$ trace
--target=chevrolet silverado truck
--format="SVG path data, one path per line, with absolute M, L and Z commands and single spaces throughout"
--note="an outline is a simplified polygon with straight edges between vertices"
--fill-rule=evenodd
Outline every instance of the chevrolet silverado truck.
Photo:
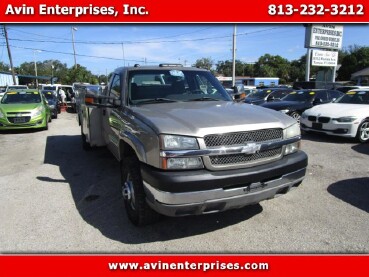
M 246 206 L 286 193 L 293 187 L 297 187 L 304 179 L 308 160 L 306 154 L 300 150 L 300 142 L 301 138 L 299 125 L 294 119 L 282 113 L 256 106 L 233 102 L 229 95 L 214 76 L 207 70 L 176 65 L 162 64 L 158 66 L 142 67 L 138 66 L 119 68 L 115 70 L 103 95 L 82 94 L 79 116 L 83 149 L 106 145 L 121 165 L 121 190 L 126 211 L 129 219 L 136 225 L 146 225 L 156 220 L 160 215 L 173 216 L 197 215 L 223 211 Z

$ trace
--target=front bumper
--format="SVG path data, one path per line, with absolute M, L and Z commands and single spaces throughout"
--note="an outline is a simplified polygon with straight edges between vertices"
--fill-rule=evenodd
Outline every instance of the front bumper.
M 174 172 L 165 172 L 153 169 L 143 165 L 141 171 L 148 203 L 153 209 L 162 214 L 169 216 L 179 216 L 201 214 L 224 211 L 229 209 L 238 208 L 272 198 L 279 194 L 287 193 L 291 187 L 299 185 L 304 178 L 307 165 L 307 156 L 304 152 L 300 151 L 280 160 L 269 164 L 246 169 L 242 169 L 213 172 L 205 170 Z
M 9 121 L 5 118 L 1 118 L 0 121 L 0 130 L 6 130 L 25 129 L 39 128 L 43 128 L 46 126 L 47 122 L 47 118 L 46 114 L 42 114 L 42 115 L 32 118 L 27 122 L 23 123 L 13 123 Z
M 306 119 L 301 119 L 300 122 L 300 126 L 302 130 L 307 131 L 311 131 L 323 133 L 325 134 L 338 136 L 345 137 L 356 137 L 357 132 L 359 124 L 360 123 L 345 123 L 333 122 L 331 121 L 327 123 L 321 123 L 321 128 L 314 127 L 312 122 Z

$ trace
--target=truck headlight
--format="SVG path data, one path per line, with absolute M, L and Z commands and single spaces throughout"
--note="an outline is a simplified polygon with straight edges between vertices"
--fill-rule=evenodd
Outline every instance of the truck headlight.
M 285 129 L 285 137 L 286 139 L 291 138 L 298 136 L 302 135 L 301 134 L 300 128 L 298 123 L 296 123 L 292 125 Z
M 199 149 L 199 147 L 196 138 L 192 137 L 181 136 L 173 135 L 163 135 L 161 136 L 162 148 L 164 150 L 190 150 Z
M 285 129 L 285 137 L 286 139 L 296 137 L 301 135 L 301 133 L 300 128 L 298 123 L 296 123 Z M 284 155 L 288 155 L 297 152 L 300 148 L 300 139 L 299 141 L 291 143 L 286 145 L 284 149 Z
M 349 123 L 354 121 L 358 118 L 351 116 L 347 116 L 349 117 L 342 117 L 334 119 L 335 120 L 338 122 L 342 122 Z

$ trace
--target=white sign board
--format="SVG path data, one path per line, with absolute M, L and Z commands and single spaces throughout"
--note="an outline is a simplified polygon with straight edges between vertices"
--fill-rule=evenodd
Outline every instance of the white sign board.
M 337 66 L 338 58 L 338 52 L 336 51 L 329 51 L 317 50 L 313 50 L 312 53 L 312 65 L 315 66 L 324 66 L 333 67 Z
M 305 48 L 317 48 L 338 49 L 342 49 L 343 29 L 343 25 L 321 24 L 313 24 L 307 27 L 305 37 Z

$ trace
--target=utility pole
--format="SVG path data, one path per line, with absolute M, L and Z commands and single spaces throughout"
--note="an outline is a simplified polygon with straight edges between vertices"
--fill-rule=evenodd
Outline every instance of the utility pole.
M 73 53 L 74 51 L 74 65 L 75 69 L 77 68 L 76 57 L 75 45 L 74 36 L 74 31 L 75 31 L 79 30 L 75 27 L 71 27 L 72 35 Z
M 9 45 L 7 31 L 5 23 L 3 26 L 4 30 L 4 34 L 6 41 L 7 48 L 9 60 L 12 74 L 13 84 L 13 85 L 17 85 L 15 75 L 12 59 L 11 52 Z
M 234 25 L 233 40 L 232 57 L 233 62 L 232 63 L 232 87 L 236 86 L 235 85 L 235 68 L 236 52 L 236 24 Z
M 121 47 L 122 45 L 122 49 L 123 63 L 124 68 L 125 66 L 125 57 L 124 48 L 124 44 L 122 41 Z

